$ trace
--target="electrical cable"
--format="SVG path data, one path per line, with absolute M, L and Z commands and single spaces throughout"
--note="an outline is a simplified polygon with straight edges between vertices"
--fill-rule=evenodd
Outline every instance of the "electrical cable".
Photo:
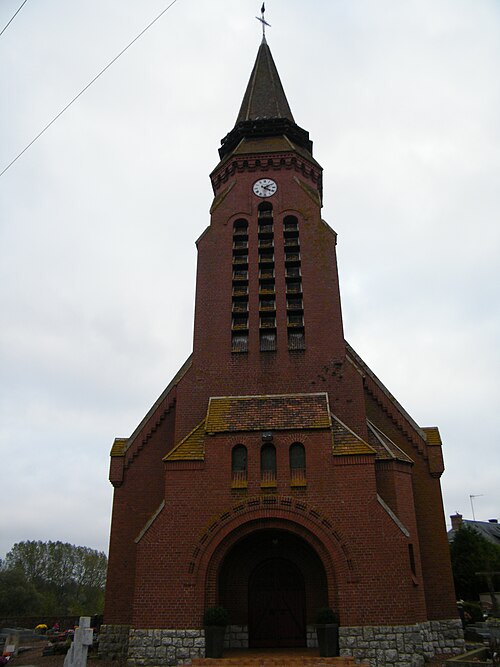
M 178 0 L 174 0 L 154 19 L 116 56 L 74 97 L 31 141 L 0 173 L 0 177 L 38 140 L 61 116 L 87 89 L 119 59 L 139 38 L 163 16 Z
M 21 5 L 14 14 L 5 26 L 0 33 L 0 36 L 4 33 L 7 28 L 12 22 L 16 16 L 20 11 L 25 4 L 26 4 L 27 0 L 24 0 Z

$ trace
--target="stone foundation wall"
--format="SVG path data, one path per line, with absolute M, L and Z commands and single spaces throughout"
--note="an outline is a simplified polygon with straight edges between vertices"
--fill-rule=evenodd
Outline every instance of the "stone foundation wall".
M 248 638 L 248 626 L 229 625 L 231 626 L 227 626 L 226 631 L 224 642 L 224 648 L 248 648 L 249 643 Z
M 308 625 L 306 631 L 306 646 L 309 648 L 318 648 L 318 643 L 316 630 L 314 625 Z
M 461 654 L 465 649 L 465 644 L 462 626 L 460 619 L 449 619 L 451 620 L 434 621 L 430 621 L 424 625 L 424 632 L 426 639 L 432 646 L 434 654 L 446 653 Z
M 425 659 L 441 653 L 456 654 L 461 653 L 464 649 L 464 642 L 461 624 L 459 620 L 454 619 L 442 621 L 434 621 L 408 626 L 377 626 L 339 627 L 339 637 L 340 655 L 353 656 L 358 659 L 368 661 L 371 667 L 423 667 Z
M 98 651 L 100 657 L 112 659 L 112 660 L 126 658 L 128 651 L 130 625 L 106 625 L 102 624 L 100 629 L 99 636 L 99 647 Z
M 132 629 L 129 636 L 128 667 L 166 666 L 185 665 L 190 664 L 191 659 L 205 656 L 205 638 L 203 629 Z
M 377 626 L 339 627 L 340 654 L 369 662 L 371 667 L 423 667 L 425 659 L 441 653 L 456 654 L 463 652 L 464 642 L 461 622 L 457 619 L 441 621 L 434 621 L 408 626 Z M 128 625 L 102 625 L 100 634 L 99 655 L 103 657 L 122 658 L 128 655 L 128 667 L 170 667 L 190 664 L 191 658 L 204 657 L 205 649 L 204 629 L 130 629 Z M 226 629 L 225 648 L 248 648 L 248 626 L 231 625 Z M 318 647 L 315 626 L 307 626 L 307 647 L 312 648 Z

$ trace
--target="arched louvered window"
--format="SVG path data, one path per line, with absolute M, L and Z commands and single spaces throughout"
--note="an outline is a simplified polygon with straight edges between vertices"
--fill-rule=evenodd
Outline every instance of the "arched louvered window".
M 232 488 L 245 488 L 247 485 L 247 449 L 244 445 L 238 444 L 233 447 L 232 452 Z
M 288 348 L 293 351 L 305 349 L 304 307 L 303 302 L 302 276 L 299 231 L 299 222 L 297 217 L 293 215 L 286 215 L 283 221 L 284 246 L 285 254 L 285 275 L 287 298 L 287 318 Z
M 291 486 L 305 486 L 306 480 L 306 462 L 305 449 L 303 443 L 293 443 L 290 447 L 289 452 L 290 468 Z
M 266 443 L 261 448 L 261 486 L 276 486 L 276 450 L 274 445 L 270 443 Z
M 231 348 L 233 352 L 248 352 L 248 293 L 249 289 L 248 276 L 248 221 L 242 218 L 236 220 L 233 224 L 233 237 L 232 242 L 233 246 L 232 250 L 233 254 L 232 261 L 232 329 L 231 334 L 232 346 Z

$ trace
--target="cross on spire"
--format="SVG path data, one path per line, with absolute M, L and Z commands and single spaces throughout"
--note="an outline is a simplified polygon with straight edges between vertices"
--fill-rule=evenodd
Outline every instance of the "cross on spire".
M 266 21 L 264 17 L 265 11 L 265 4 L 263 1 L 261 8 L 261 17 L 255 17 L 257 20 L 261 22 L 262 26 L 263 40 L 265 40 L 265 28 L 266 26 L 271 27 L 271 25 Z

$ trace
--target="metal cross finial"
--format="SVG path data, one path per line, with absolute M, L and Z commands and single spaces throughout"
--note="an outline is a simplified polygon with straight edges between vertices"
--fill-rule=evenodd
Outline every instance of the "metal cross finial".
M 266 26 L 271 27 L 271 25 L 266 21 L 264 17 L 265 11 L 265 4 L 263 1 L 261 9 L 261 17 L 255 17 L 256 19 L 262 23 L 263 39 L 265 39 L 265 28 Z

